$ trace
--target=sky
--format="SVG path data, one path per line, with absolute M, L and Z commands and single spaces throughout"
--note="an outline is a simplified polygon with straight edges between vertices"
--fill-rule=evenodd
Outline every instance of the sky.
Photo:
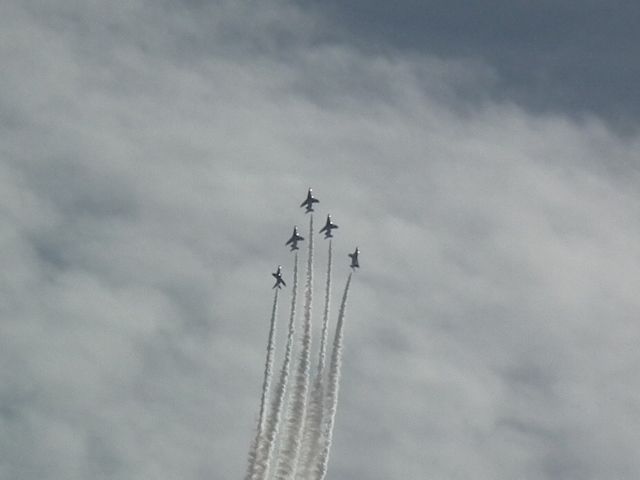
M 346 317 L 343 379 L 328 478 L 480 480 L 637 479 L 640 472 L 640 411 L 639 344 L 640 230 L 637 28 L 638 8 L 626 2 L 397 2 L 233 1 L 6 1 L 0 7 L 0 258 L 0 477 L 22 479 L 232 480 L 243 475 L 257 415 L 275 266 L 282 263 L 285 280 L 291 277 L 292 259 L 284 244 L 295 223 L 305 232 L 308 220 L 298 206 L 310 186 L 320 201 L 316 224 L 328 212 L 339 226 L 334 244 L 335 303 L 348 275 L 348 252 L 359 246 L 361 268 L 354 277 Z M 317 237 L 316 285 L 322 286 L 326 243 Z M 287 319 L 284 307 L 278 326 L 281 345 Z M 316 295 L 314 319 L 322 313 Z

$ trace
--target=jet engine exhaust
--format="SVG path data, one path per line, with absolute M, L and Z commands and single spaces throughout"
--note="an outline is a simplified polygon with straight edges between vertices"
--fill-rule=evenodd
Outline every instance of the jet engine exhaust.
M 325 376 L 326 348 L 328 333 L 328 323 L 331 294 L 332 254 L 332 240 L 329 240 L 324 306 L 322 326 L 317 368 L 310 396 L 307 416 L 305 421 L 304 436 L 298 472 L 296 476 L 298 480 L 305 480 L 311 477 L 313 463 L 317 456 L 317 452 L 322 432 L 324 388 L 323 377 Z
M 310 214 L 309 236 L 305 294 L 303 332 L 301 343 L 301 348 L 297 364 L 295 382 L 289 403 L 285 435 L 281 447 L 275 480 L 292 480 L 295 476 L 295 471 L 297 465 L 305 416 L 309 382 L 309 373 L 311 338 L 311 315 L 313 291 L 313 251 L 314 247 L 313 236 L 313 214 Z
M 295 330 L 296 308 L 297 300 L 298 278 L 298 256 L 296 251 L 294 258 L 294 264 L 292 294 L 287 338 L 284 357 L 278 381 L 272 401 L 270 412 L 266 419 L 264 434 L 258 449 L 254 472 L 251 480 L 266 480 L 268 476 L 277 434 L 280 426 L 282 406 L 287 389 Z
M 335 333 L 329 368 L 328 387 L 325 400 L 327 409 L 323 432 L 322 445 L 318 456 L 318 460 L 316 464 L 315 475 L 315 480 L 324 480 L 326 474 L 336 414 L 341 373 L 343 334 L 343 329 L 347 299 L 350 285 L 353 273 L 350 273 L 346 283 L 340 307 Z
M 267 354 L 266 358 L 258 420 L 256 435 L 250 449 L 248 463 L 248 469 L 244 480 L 251 480 L 255 470 L 255 466 L 259 444 L 262 440 L 265 420 L 265 412 L 271 383 L 273 360 L 275 349 L 275 340 L 276 322 L 278 307 L 278 297 L 279 289 L 275 289 L 268 337 Z

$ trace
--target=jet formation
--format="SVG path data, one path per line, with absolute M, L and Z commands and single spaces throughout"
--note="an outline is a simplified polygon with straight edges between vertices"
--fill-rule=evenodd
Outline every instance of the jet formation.
M 290 246 L 290 251 L 299 250 L 298 242 L 305 240 L 298 232 L 297 226 L 294 226 L 292 236 L 286 241 L 285 246 Z M 305 214 L 307 213 L 314 212 L 313 205 L 320 202 L 313 196 L 312 189 L 309 187 L 306 199 L 299 206 L 305 208 Z M 333 238 L 332 230 L 337 229 L 338 225 L 334 224 L 331 219 L 331 215 L 327 215 L 326 223 L 319 231 L 319 233 L 324 233 L 324 238 L 326 239 Z M 353 270 L 360 267 L 358 256 L 360 252 L 358 248 L 356 247 L 355 251 L 347 255 L 351 258 L 350 268 Z M 282 278 L 281 267 L 279 264 L 276 272 L 271 274 L 276 278 L 276 282 L 273 288 L 281 288 L 281 286 L 286 286 L 286 284 Z
M 319 232 L 320 233 L 325 233 L 324 239 L 325 237 L 325 239 L 333 237 L 332 232 L 332 230 L 338 228 L 338 225 L 332 223 L 331 219 L 331 215 L 327 215 L 327 219 L 325 224 Z
M 348 255 L 351 259 L 351 263 L 350 267 L 354 270 L 359 267 L 359 265 L 358 256 L 360 252 L 357 246 L 355 250 L 353 253 L 348 254 Z
M 305 213 L 313 212 L 313 203 L 320 203 L 318 202 L 320 201 L 313 197 L 311 187 L 310 189 L 309 187 L 307 196 L 305 200 L 301 203 L 300 207 L 301 207 L 305 206 L 306 208 Z
M 297 226 L 294 226 L 293 233 L 289 240 L 284 244 L 286 245 L 290 245 L 290 251 L 298 250 L 299 248 L 297 245 L 299 241 L 303 241 L 304 239 L 305 238 L 298 234 Z
M 281 267 L 279 264 L 276 272 L 272 273 L 272 276 L 274 276 L 276 280 L 276 282 L 272 288 L 276 288 L 280 289 L 282 285 L 283 286 L 286 286 L 286 284 L 282 278 Z

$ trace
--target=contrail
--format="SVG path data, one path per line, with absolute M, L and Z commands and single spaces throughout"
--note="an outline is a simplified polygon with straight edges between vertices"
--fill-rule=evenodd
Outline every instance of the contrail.
M 322 432 L 324 389 L 323 378 L 325 373 L 326 353 L 326 345 L 328 334 L 328 326 L 331 286 L 332 258 L 332 240 L 329 240 L 328 257 L 323 318 L 317 369 L 310 396 L 310 400 L 304 430 L 304 434 L 301 454 L 296 479 L 305 480 L 311 478 L 313 464 L 318 454 L 318 449 Z
M 275 289 L 274 298 L 270 322 L 270 326 L 268 338 L 267 352 L 263 382 L 257 430 L 256 435 L 252 443 L 249 454 L 247 474 L 245 476 L 245 480 L 251 480 L 255 470 L 255 465 L 258 451 L 258 447 L 262 439 L 265 419 L 265 411 L 268 400 L 268 394 L 271 384 L 273 359 L 275 347 L 275 340 L 276 321 L 278 305 L 278 295 L 279 289 Z
M 307 275 L 305 289 L 304 319 L 302 340 L 296 374 L 295 383 L 289 403 L 286 429 L 284 438 L 282 442 L 275 476 L 275 480 L 290 480 L 294 479 L 300 448 L 300 441 L 305 418 L 307 395 L 308 391 L 311 337 L 311 315 L 313 280 L 313 214 L 310 218 L 307 268 Z
M 316 461 L 315 476 L 315 480 L 324 480 L 326 474 L 336 412 L 338 398 L 342 356 L 343 328 L 347 298 L 352 276 L 350 272 L 346 283 L 339 311 L 329 368 L 328 387 L 326 398 L 326 418 L 324 425 L 322 440 L 322 447 L 319 453 L 317 463 Z
M 282 406 L 287 387 L 295 329 L 296 308 L 298 283 L 298 256 L 296 251 L 294 258 L 294 264 L 292 294 L 287 340 L 285 349 L 285 353 L 277 385 L 276 386 L 269 414 L 266 418 L 263 435 L 259 442 L 255 464 L 251 478 L 253 480 L 264 480 L 268 477 L 271 459 L 273 452 L 276 436 L 278 432 L 280 423 Z

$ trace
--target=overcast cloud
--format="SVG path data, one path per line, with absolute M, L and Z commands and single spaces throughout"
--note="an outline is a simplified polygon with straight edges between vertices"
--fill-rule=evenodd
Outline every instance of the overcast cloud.
M 480 2 L 449 0 L 400 0 L 393 2 L 377 0 L 356 0 L 345 2 L 334 0 L 297 0 L 300 5 L 313 8 L 333 26 L 329 35 L 365 50 L 394 56 L 398 54 L 425 54 L 476 61 L 495 71 L 495 77 L 471 99 L 480 103 L 488 97 L 501 101 L 513 101 L 533 111 L 568 114 L 576 118 L 594 114 L 602 117 L 620 132 L 636 132 L 640 119 L 640 93 L 636 86 L 640 76 L 639 50 L 640 34 L 637 24 L 640 17 L 640 4 L 628 1 L 588 1 L 564 0 L 544 1 L 492 0 Z
M 331 212 L 339 227 L 334 245 L 336 290 L 346 281 L 349 250 L 359 245 L 361 269 L 354 278 L 347 315 L 342 388 L 328 478 L 339 479 L 632 479 L 640 476 L 640 379 L 638 375 L 640 252 L 639 137 L 632 128 L 620 136 L 613 118 L 620 111 L 635 122 L 635 107 L 623 108 L 622 91 L 598 89 L 597 73 L 586 73 L 585 89 L 571 104 L 549 98 L 528 102 L 563 75 L 551 74 L 549 83 L 515 82 L 499 65 L 479 56 L 386 44 L 383 50 L 362 48 L 352 37 L 371 38 L 349 23 L 336 25 L 327 12 L 277 0 L 262 2 L 6 1 L 0 7 L 0 306 L 0 478 L 27 480 L 130 479 L 237 479 L 242 477 L 256 417 L 272 296 L 270 271 L 280 263 L 289 279 L 292 260 L 283 245 L 294 223 L 307 228 L 299 206 L 309 185 L 321 201 L 319 215 Z M 495 85 L 509 84 L 517 94 L 495 96 Z M 318 236 L 317 262 L 325 260 L 324 244 Z M 456 40 L 473 51 L 473 36 Z M 496 55 L 511 42 L 496 38 Z M 596 108 L 586 100 L 591 96 L 605 106 Z M 280 341 L 287 314 L 281 309 Z

